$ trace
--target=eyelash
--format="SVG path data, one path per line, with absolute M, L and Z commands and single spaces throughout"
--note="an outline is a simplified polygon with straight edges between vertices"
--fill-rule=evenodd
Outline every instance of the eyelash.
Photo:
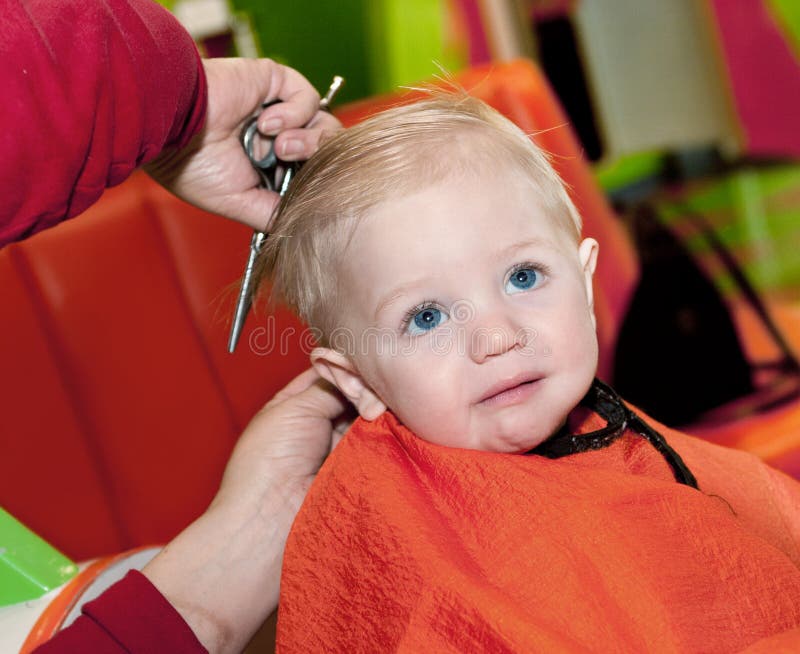
M 439 308 L 438 303 L 434 300 L 425 300 L 406 311 L 401 322 L 401 331 L 405 331 L 409 326 L 411 322 L 419 312 L 429 308 Z
M 515 265 L 510 271 L 509 271 L 505 278 L 505 282 L 511 279 L 513 275 L 522 270 L 531 269 L 546 278 L 550 277 L 550 269 L 547 265 L 530 261 Z

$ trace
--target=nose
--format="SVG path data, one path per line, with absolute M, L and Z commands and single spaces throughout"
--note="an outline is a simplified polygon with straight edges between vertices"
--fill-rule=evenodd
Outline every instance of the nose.
M 477 363 L 482 363 L 511 351 L 526 347 L 533 331 L 514 320 L 502 309 L 496 309 L 477 316 L 472 322 L 472 328 L 467 335 L 469 339 L 468 350 L 473 361 Z

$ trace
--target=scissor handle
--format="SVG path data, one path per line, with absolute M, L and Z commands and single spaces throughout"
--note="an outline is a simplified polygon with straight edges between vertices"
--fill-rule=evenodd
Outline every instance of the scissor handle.
M 252 165 L 260 171 L 265 173 L 271 169 L 277 166 L 277 157 L 275 153 L 273 142 L 271 142 L 267 153 L 264 157 L 259 159 L 255 155 L 255 139 L 258 134 L 257 120 L 257 116 L 253 116 L 246 122 L 242 132 L 241 141 L 246 154 Z

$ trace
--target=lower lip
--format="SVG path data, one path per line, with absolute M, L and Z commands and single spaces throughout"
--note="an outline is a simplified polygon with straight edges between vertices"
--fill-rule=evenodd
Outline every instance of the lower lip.
M 516 404 L 524 401 L 530 397 L 540 386 L 541 380 L 535 380 L 520 384 L 481 401 L 482 405 L 495 408 L 499 408 Z

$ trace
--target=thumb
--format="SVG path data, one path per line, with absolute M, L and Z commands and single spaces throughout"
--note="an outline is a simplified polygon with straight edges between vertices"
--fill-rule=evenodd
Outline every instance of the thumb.
M 338 418 L 343 415 L 349 406 L 348 402 L 335 386 L 322 379 L 318 379 L 306 389 L 283 402 L 283 408 L 298 418 L 306 419 L 310 418 L 327 420 L 332 423 Z
M 277 207 L 279 198 L 275 193 L 259 187 L 239 192 L 235 196 L 229 197 L 224 210 L 224 215 L 247 225 L 259 231 L 266 231 L 271 221 L 273 214 Z
M 262 411 L 272 409 L 280 405 L 287 405 L 299 409 L 304 413 L 309 413 L 332 421 L 344 413 L 349 404 L 339 391 L 331 384 L 321 378 L 312 366 L 299 374 L 266 404 Z

